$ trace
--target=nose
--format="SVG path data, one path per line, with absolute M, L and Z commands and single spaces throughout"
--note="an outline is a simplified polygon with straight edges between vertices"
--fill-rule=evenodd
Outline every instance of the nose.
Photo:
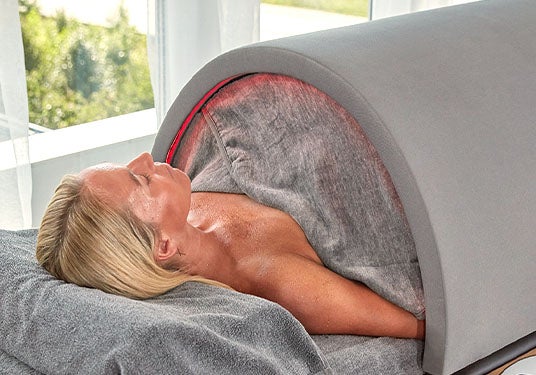
M 128 168 L 133 170 L 135 169 L 143 171 L 152 171 L 154 168 L 154 162 L 152 157 L 150 153 L 144 152 L 129 162 L 127 165 Z

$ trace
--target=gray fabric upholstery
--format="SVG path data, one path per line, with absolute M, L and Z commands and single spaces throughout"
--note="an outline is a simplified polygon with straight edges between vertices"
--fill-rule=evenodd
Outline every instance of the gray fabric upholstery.
M 219 82 L 232 76 L 255 72 L 279 73 L 297 78 L 318 88 L 343 106 L 356 119 L 378 151 L 400 195 L 415 241 L 424 283 L 427 314 L 427 334 L 424 356 L 424 369 L 431 373 L 451 373 L 536 330 L 536 258 L 535 254 L 536 228 L 536 136 L 534 95 L 536 87 L 536 8 L 531 0 L 487 0 L 474 3 L 376 21 L 364 24 L 247 46 L 218 57 L 200 70 L 183 90 L 170 110 L 156 139 L 153 155 L 162 160 L 179 126 L 197 102 Z

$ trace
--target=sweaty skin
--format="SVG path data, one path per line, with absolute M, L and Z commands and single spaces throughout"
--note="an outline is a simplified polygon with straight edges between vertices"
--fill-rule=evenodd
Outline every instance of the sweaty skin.
M 279 303 L 293 314 L 311 334 L 349 334 L 424 339 L 425 322 L 417 319 L 409 312 L 389 302 L 362 284 L 342 277 L 324 266 L 296 221 L 285 212 L 257 203 L 245 195 L 207 192 L 192 193 L 189 178 L 181 171 L 162 163 L 155 163 L 149 154 L 144 153 L 125 166 L 106 164 L 84 170 L 80 175 L 86 186 L 111 204 L 128 203 L 139 218 L 153 224 L 157 229 L 157 238 L 153 256 L 162 267 L 177 269 L 224 283 L 240 292 L 251 294 Z
M 255 295 L 277 302 L 291 312 L 311 334 L 354 334 L 376 336 L 389 336 L 413 338 L 424 338 L 424 322 L 418 320 L 410 313 L 380 297 L 362 284 L 346 279 L 325 267 L 307 240 L 300 226 L 286 213 L 260 204 L 243 195 L 214 193 L 193 193 L 189 220 L 200 229 L 212 231 L 224 246 L 224 250 L 232 260 L 233 272 L 227 273 L 230 277 L 222 281 L 239 291 Z

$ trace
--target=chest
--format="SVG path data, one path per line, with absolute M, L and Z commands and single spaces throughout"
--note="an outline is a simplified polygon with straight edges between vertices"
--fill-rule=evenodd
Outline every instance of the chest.
M 191 220 L 204 220 L 204 224 L 198 221 L 198 225 L 212 226 L 229 252 L 238 259 L 261 256 L 267 256 L 284 253 L 295 253 L 312 258 L 318 259 L 299 224 L 289 215 L 280 210 L 257 203 L 245 195 L 218 193 L 192 193 Z

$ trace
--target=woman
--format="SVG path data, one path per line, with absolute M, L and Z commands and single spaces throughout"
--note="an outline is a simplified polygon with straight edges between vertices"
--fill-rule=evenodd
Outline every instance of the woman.
M 66 281 L 133 298 L 146 298 L 163 293 L 187 281 L 202 281 L 221 286 L 228 286 L 240 292 L 256 295 L 277 302 L 291 312 L 311 334 L 350 334 L 423 339 L 424 335 L 424 322 L 375 293 L 362 284 L 344 278 L 326 268 L 311 246 L 299 225 L 286 213 L 260 204 L 241 194 L 200 192 L 191 193 L 189 176 L 167 164 L 155 163 L 149 153 L 143 153 L 125 166 L 103 164 L 89 168 L 77 175 L 66 176 L 57 189 L 45 213 L 38 236 L 37 260 L 53 275 Z

